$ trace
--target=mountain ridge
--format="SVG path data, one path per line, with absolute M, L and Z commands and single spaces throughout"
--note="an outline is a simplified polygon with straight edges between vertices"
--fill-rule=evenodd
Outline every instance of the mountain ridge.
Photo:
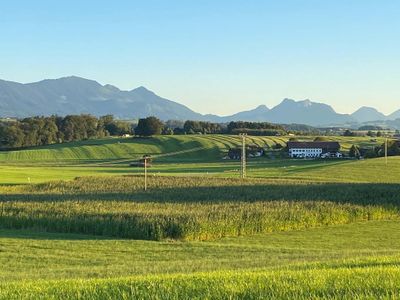
M 339 114 L 329 105 L 312 101 L 308 99 L 298 101 L 288 98 L 283 99 L 281 103 L 271 108 L 264 105 L 260 105 L 253 109 L 226 116 L 221 116 L 210 114 L 203 115 L 192 110 L 186 106 L 160 96 L 143 86 L 138 87 L 128 91 L 121 90 L 117 87 L 109 84 L 103 85 L 96 81 L 75 76 L 69 76 L 56 79 L 46 79 L 36 82 L 26 84 L 10 81 L 0 80 L 0 116 L 7 117 L 25 117 L 35 115 L 48 115 L 57 114 L 61 115 L 87 113 L 98 115 L 113 114 L 117 117 L 134 119 L 154 115 L 163 120 L 173 119 L 180 120 L 193 120 L 219 122 L 240 121 L 265 121 L 275 123 L 284 123 L 289 124 L 294 123 L 315 126 L 337 125 L 387 120 L 400 118 L 400 110 L 396 111 L 392 115 L 386 116 L 375 109 L 370 107 L 362 107 L 351 114 Z

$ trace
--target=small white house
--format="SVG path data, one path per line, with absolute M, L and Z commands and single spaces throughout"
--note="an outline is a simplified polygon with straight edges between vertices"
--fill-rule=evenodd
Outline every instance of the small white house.
M 335 157 L 341 157 L 341 153 L 339 152 L 340 148 L 340 144 L 337 142 L 332 142 L 289 142 L 287 143 L 289 155 L 292 158 L 320 158 L 318 157 L 326 158 L 329 152 L 329 157 L 332 157 L 331 153 L 335 153 Z

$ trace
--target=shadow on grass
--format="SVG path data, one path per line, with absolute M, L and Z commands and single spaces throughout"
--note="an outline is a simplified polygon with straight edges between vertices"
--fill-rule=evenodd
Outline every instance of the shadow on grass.
M 83 234 L 75 233 L 69 233 L 51 232 L 35 231 L 34 229 L 30 230 L 22 229 L 0 229 L 0 239 L 5 239 L 9 238 L 14 239 L 40 240 L 51 240 L 58 241 L 56 240 L 65 241 L 72 240 L 76 241 L 83 240 L 81 241 L 97 240 L 101 241 L 102 240 L 120 240 L 124 238 L 111 237 L 96 235 L 98 236 L 92 235 Z
M 19 183 L 0 183 L 0 187 L 9 187 L 22 185 Z
M 170 203 L 219 203 L 269 201 L 326 201 L 338 203 L 345 203 L 363 205 L 381 205 L 400 206 L 400 184 L 330 183 L 308 184 L 261 184 L 253 185 L 181 187 L 177 188 L 172 187 L 152 187 L 150 181 L 148 192 L 136 189 L 120 191 L 116 190 L 94 191 L 90 190 L 83 192 L 79 190 L 65 190 L 62 194 L 50 191 L 9 194 L 0 195 L 0 201 L 49 201 L 53 202 L 62 201 L 124 201 Z

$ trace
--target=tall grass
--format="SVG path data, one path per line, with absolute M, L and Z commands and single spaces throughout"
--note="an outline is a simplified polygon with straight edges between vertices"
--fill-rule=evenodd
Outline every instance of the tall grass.
M 358 184 L 350 185 L 326 184 L 286 184 L 280 181 L 271 183 L 261 180 L 253 180 L 245 181 L 229 179 L 185 178 L 158 178 L 152 181 L 149 192 L 142 192 L 142 179 L 137 177 L 123 177 L 103 178 L 88 177 L 77 179 L 71 182 L 53 182 L 31 186 L 2 188 L 4 193 L 0 197 L 0 224 L 1 228 L 20 229 L 35 229 L 53 232 L 80 233 L 138 239 L 159 240 L 166 239 L 205 240 L 223 237 L 299 229 L 361 221 L 399 218 L 397 185 L 377 185 L 372 191 L 369 185 Z
M 370 220 L 391 219 L 398 217 L 398 210 L 371 206 L 365 206 L 349 204 L 339 204 L 323 201 L 306 201 L 302 202 L 276 201 L 245 203 L 246 202 L 211 204 L 136 203 L 113 201 L 86 201 L 36 202 L 4 202 L 1 207 L 0 222 L 2 228 L 17 229 L 35 229 L 53 232 L 80 233 L 138 239 L 160 240 L 167 239 L 204 240 L 229 236 L 236 236 L 297 229 Z
M 381 267 L 366 267 L 326 269 L 268 271 L 250 272 L 230 272 L 204 273 L 188 275 L 168 275 L 110 279 L 50 281 L 11 283 L 0 285 L 0 299 L 159 299 L 396 299 L 400 297 L 400 270 L 397 266 Z

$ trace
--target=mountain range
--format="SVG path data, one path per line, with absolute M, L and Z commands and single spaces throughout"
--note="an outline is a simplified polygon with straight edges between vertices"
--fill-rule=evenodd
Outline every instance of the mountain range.
M 108 114 L 112 114 L 119 118 L 132 119 L 153 115 L 163 120 L 196 120 L 217 122 L 242 121 L 266 121 L 276 123 L 290 124 L 294 123 L 315 126 L 328 126 L 391 120 L 400 118 L 400 109 L 387 117 L 372 107 L 362 107 L 352 114 L 339 114 L 330 106 L 326 104 L 313 102 L 309 100 L 296 101 L 291 99 L 285 99 L 278 105 L 270 109 L 263 104 L 252 110 L 240 112 L 229 116 L 219 116 L 210 114 L 204 115 L 196 112 L 181 104 L 161 97 L 144 87 L 140 87 L 129 91 L 123 91 L 113 85 L 102 85 L 95 81 L 73 76 L 56 79 L 44 80 L 39 82 L 24 84 L 8 81 L 0 80 L 0 117 L 24 117 L 36 115 L 49 115 L 56 114 L 61 115 L 87 113 L 99 116 Z

